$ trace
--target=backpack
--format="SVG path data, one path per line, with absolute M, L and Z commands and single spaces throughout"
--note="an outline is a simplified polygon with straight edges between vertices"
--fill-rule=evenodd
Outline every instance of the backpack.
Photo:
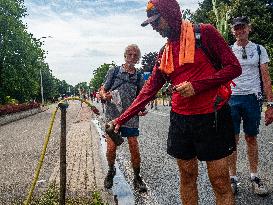
M 217 108 L 222 107 L 230 98 L 232 93 L 231 86 L 231 85 L 235 86 L 235 84 L 233 81 L 229 81 L 223 85 L 221 85 L 214 100 L 214 109 L 216 113 Z M 196 24 L 194 25 L 195 39 L 196 48 L 201 48 L 210 61 L 213 65 L 216 70 L 220 70 L 222 67 L 222 65 L 211 56 L 206 47 L 202 45 L 202 39 L 200 27 L 200 24 Z
M 140 71 L 137 70 L 136 73 L 137 71 L 136 75 L 137 73 L 137 80 L 134 84 L 134 82 L 130 82 L 125 80 L 122 80 L 122 82 L 114 87 L 112 87 L 114 83 L 116 78 L 118 78 L 118 74 L 120 69 L 120 66 L 115 66 L 114 69 L 113 75 L 111 79 L 111 83 L 110 84 L 111 90 L 114 90 L 121 86 L 124 82 L 128 82 L 133 84 L 138 87 L 137 88 L 136 96 L 138 95 L 141 89 L 140 87 L 141 75 L 142 75 Z

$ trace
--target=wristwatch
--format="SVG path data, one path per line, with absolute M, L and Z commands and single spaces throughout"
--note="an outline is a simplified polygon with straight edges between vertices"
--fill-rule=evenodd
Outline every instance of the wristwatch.
M 269 107 L 273 108 L 273 102 L 267 102 L 266 106 L 267 104 L 267 108 L 271 108 Z

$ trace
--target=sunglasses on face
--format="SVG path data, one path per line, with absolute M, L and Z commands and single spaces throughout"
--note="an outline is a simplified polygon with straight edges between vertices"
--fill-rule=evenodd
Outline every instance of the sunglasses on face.
M 243 47 L 242 50 L 242 59 L 247 59 L 247 55 L 245 47 Z
M 157 19 L 150 23 L 153 27 L 158 27 L 160 23 L 160 15 Z

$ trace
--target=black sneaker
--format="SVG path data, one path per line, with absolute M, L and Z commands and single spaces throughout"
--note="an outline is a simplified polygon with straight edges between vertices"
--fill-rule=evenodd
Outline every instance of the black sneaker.
M 251 179 L 252 189 L 254 193 L 260 196 L 264 196 L 268 195 L 268 191 L 264 184 L 262 183 L 260 178 L 256 177 L 253 179 Z
M 104 180 L 104 187 L 107 189 L 111 189 L 113 185 L 113 179 L 116 173 L 116 169 L 115 168 L 113 169 L 109 169 L 107 175 Z
M 138 190 L 140 193 L 147 192 L 147 187 L 145 183 L 143 181 L 141 177 L 142 176 L 137 175 L 139 176 L 135 176 L 134 179 L 134 188 Z
M 232 178 L 231 179 L 231 186 L 233 194 L 236 195 L 238 194 L 238 181 L 236 179 Z

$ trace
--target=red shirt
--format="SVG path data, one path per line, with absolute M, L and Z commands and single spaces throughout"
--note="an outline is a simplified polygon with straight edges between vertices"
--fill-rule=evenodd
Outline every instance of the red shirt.
M 187 115 L 191 115 L 212 113 L 214 110 L 213 104 L 216 93 L 220 85 L 224 84 L 235 78 L 241 74 L 241 68 L 237 59 L 225 41 L 214 27 L 208 24 L 202 24 L 201 27 L 202 45 L 206 48 L 208 53 L 222 65 L 221 70 L 216 70 L 210 61 L 210 59 L 200 47 L 195 50 L 194 63 L 185 64 L 179 67 L 179 41 L 171 41 L 173 48 L 174 72 L 168 76 L 173 86 L 181 83 L 185 81 L 191 82 L 194 89 L 195 95 L 190 97 L 183 97 L 177 92 L 173 92 L 172 97 L 172 111 L 179 114 Z M 151 76 L 146 83 L 138 96 L 129 108 L 118 118 L 116 120 L 118 124 L 122 124 L 143 109 L 147 103 L 151 100 L 165 83 L 166 81 L 166 75 L 164 74 L 155 66 Z

